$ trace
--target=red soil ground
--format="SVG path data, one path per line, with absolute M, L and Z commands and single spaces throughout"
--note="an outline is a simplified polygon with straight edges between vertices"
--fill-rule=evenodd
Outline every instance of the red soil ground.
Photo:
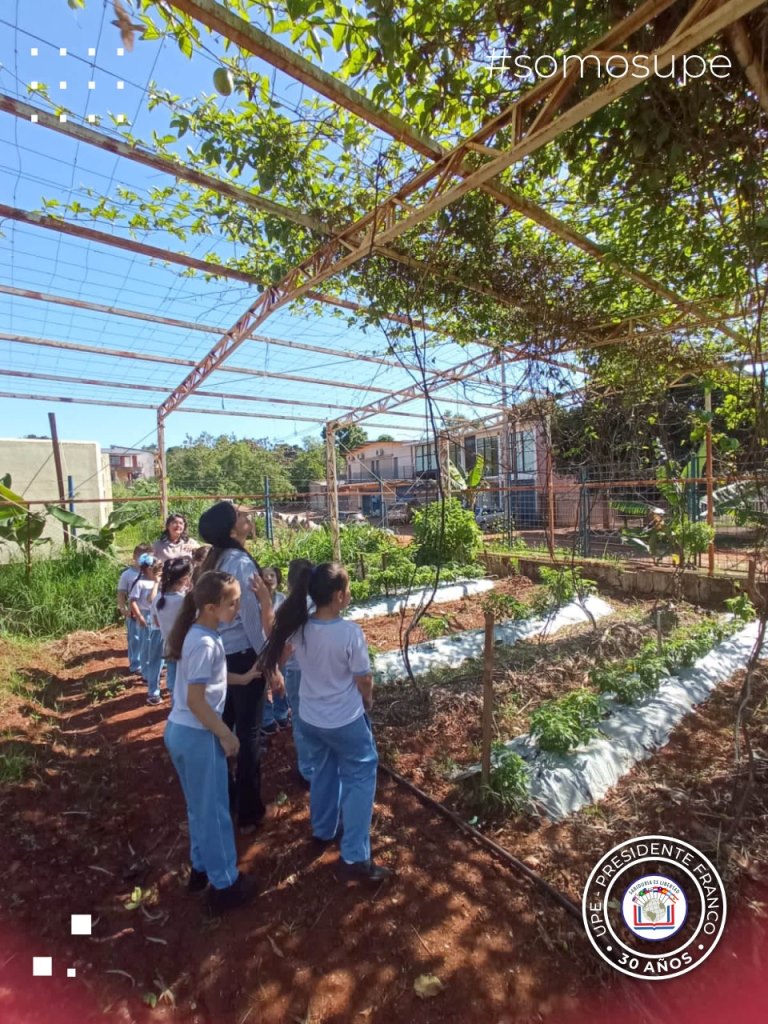
M 16 747 L 36 759 L 25 782 L 0 788 L 2 882 L 0 940 L 0 1022 L 6 1024 L 87 1024 L 92 1021 L 232 1024 L 445 1022 L 508 1024 L 600 1022 L 765 1023 L 764 920 L 761 915 L 760 864 L 749 862 L 738 877 L 731 873 L 732 912 L 725 939 L 704 966 L 691 975 L 657 986 L 616 975 L 591 952 L 579 922 L 457 832 L 451 824 L 382 776 L 372 836 L 376 856 L 397 870 L 396 879 L 380 887 L 343 886 L 334 875 L 334 850 L 314 860 L 308 846 L 307 795 L 293 783 L 290 734 L 276 736 L 265 757 L 265 788 L 272 810 L 260 836 L 238 840 L 242 868 L 256 873 L 265 891 L 255 906 L 212 924 L 205 919 L 200 900 L 185 893 L 186 838 L 181 794 L 161 739 L 167 708 L 146 708 L 142 688 L 133 684 L 115 694 L 114 678 L 130 684 L 119 631 L 75 636 L 41 654 L 6 653 L 5 665 L 15 662 L 44 702 L 8 699 L 0 719 L 1 734 L 20 736 Z M 643 832 L 658 829 L 694 841 L 689 808 L 675 794 L 693 760 L 713 765 L 709 781 L 696 777 L 696 789 L 707 786 L 716 812 L 724 747 L 702 743 L 701 729 L 725 730 L 725 720 L 697 717 L 652 763 L 659 776 Z M 520 830 L 529 864 L 576 901 L 595 859 L 625 836 L 589 819 L 575 825 L 541 826 L 536 844 L 530 828 Z M 436 974 L 446 986 L 436 998 L 420 1000 L 412 985 L 421 974 Z M 92 937 L 69 935 L 70 913 L 93 914 Z M 31 956 L 53 956 L 54 978 L 32 978 Z M 137 886 L 142 890 L 142 907 L 130 911 L 123 906 Z M 501 830 L 500 840 L 515 852 L 514 827 Z M 621 808 L 632 802 L 630 787 L 615 799 Z M 141 1001 L 148 992 L 161 998 L 154 1010 Z M 115 695 L 94 701 L 98 687 Z M 625 828 L 637 822 L 627 811 Z

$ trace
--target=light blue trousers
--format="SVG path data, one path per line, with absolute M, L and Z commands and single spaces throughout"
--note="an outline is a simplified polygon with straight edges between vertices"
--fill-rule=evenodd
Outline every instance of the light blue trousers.
M 297 756 L 298 770 L 305 780 L 310 781 L 312 773 L 312 764 L 307 747 L 304 729 L 305 725 L 300 718 L 300 696 L 299 691 L 302 672 L 298 669 L 291 669 L 285 668 L 284 675 L 286 697 L 292 713 L 292 736 Z
M 302 722 L 306 747 L 312 766 L 310 797 L 310 817 L 313 834 L 322 839 L 332 839 L 343 820 L 343 831 L 340 846 L 341 857 L 350 864 L 370 859 L 370 828 L 376 785 L 378 757 L 375 743 L 367 716 L 363 715 L 351 723 L 338 728 L 326 729 Z
M 223 889 L 233 884 L 238 877 L 237 860 L 233 827 L 229 809 L 227 764 L 225 754 L 217 737 L 207 729 L 199 729 L 170 722 L 166 724 L 164 740 L 180 780 L 187 808 L 190 843 L 190 860 L 194 870 L 206 872 L 210 883 L 214 888 Z
M 265 700 L 262 722 L 263 727 L 270 725 L 275 721 L 282 723 L 286 723 L 288 719 L 289 707 L 287 696 L 281 696 L 279 697 L 274 697 L 272 701 Z
M 137 621 L 129 616 L 126 620 L 127 642 L 129 667 L 130 672 L 141 672 L 142 668 L 141 663 L 141 636 L 140 627 Z
M 147 683 L 148 697 L 160 696 L 160 675 L 163 659 L 163 638 L 160 629 L 140 626 L 142 638 L 142 675 Z
M 174 691 L 177 669 L 178 662 L 171 660 L 166 660 L 166 686 L 169 693 L 172 697 Z

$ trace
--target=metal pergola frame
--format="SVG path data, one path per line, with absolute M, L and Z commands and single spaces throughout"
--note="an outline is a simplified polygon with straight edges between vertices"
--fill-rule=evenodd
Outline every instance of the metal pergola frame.
M 485 191 L 507 212 L 516 213 L 601 262 L 609 259 L 606 250 L 535 203 L 500 184 L 499 174 L 640 84 L 632 77 L 614 78 L 581 101 L 573 101 L 574 76 L 540 82 L 450 151 L 295 53 L 214 0 L 167 0 L 167 3 L 408 146 L 430 162 L 366 214 L 339 230 L 291 208 L 262 198 L 235 185 L 84 126 L 61 121 L 44 111 L 0 93 L 0 110 L 22 119 L 35 115 L 38 124 L 63 135 L 171 175 L 278 218 L 282 218 L 326 236 L 328 240 L 274 285 L 242 271 L 0 203 L 0 217 L 261 287 L 262 293 L 198 362 L 188 360 L 0 333 L 0 339 L 18 343 L 175 364 L 192 368 L 158 407 L 147 404 L 0 393 L 0 397 L 19 397 L 156 409 L 163 515 L 167 513 L 167 480 L 165 458 L 165 421 L 174 410 L 325 423 L 329 506 L 335 555 L 339 549 L 335 432 L 339 427 L 384 413 L 422 418 L 418 413 L 394 412 L 397 406 L 489 370 L 499 359 L 492 351 L 445 371 L 428 371 L 416 385 L 396 391 L 370 387 L 386 396 L 362 407 L 306 402 L 344 415 L 325 419 L 209 409 L 180 409 L 190 395 L 225 397 L 218 392 L 205 392 L 199 387 L 215 370 L 336 387 L 355 385 L 223 365 L 247 339 L 415 370 L 421 369 L 386 357 L 369 356 L 261 336 L 255 332 L 273 313 L 301 297 L 360 312 L 359 304 L 318 292 L 324 282 L 375 254 L 435 275 L 507 305 L 517 304 L 496 290 L 456 279 L 391 247 L 398 238 L 476 188 Z M 695 0 L 653 54 L 659 70 L 724 30 L 761 105 L 768 111 L 768 87 L 741 20 L 764 0 Z M 650 275 L 610 258 L 611 269 L 679 310 L 678 323 L 711 328 L 738 342 L 744 339 L 727 325 L 731 316 L 710 314 L 705 304 L 687 301 Z M 193 330 L 220 334 L 218 328 L 1 285 L 2 293 Z M 671 6 L 674 0 L 648 0 L 581 52 L 607 54 Z M 590 346 L 619 343 L 632 335 L 639 320 L 632 319 L 626 333 L 614 325 L 602 334 L 581 330 Z M 62 376 L 2 371 L 3 375 L 67 382 Z M 500 129 L 511 129 L 511 144 L 501 149 L 491 144 Z M 510 360 L 547 359 L 544 353 L 510 350 Z M 502 382 L 502 403 L 488 406 L 507 424 L 506 387 Z M 282 402 L 278 399 L 229 394 L 233 400 Z M 120 387 L 158 392 L 169 389 L 121 383 Z M 488 159 L 479 168 L 467 159 L 478 152 Z M 680 329 L 676 324 L 648 331 L 649 336 Z M 388 319 L 407 324 L 407 318 L 393 313 Z

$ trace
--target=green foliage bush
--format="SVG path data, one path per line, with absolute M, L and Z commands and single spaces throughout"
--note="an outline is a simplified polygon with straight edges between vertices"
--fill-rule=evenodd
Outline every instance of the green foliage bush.
M 562 754 L 575 747 L 589 741 L 598 731 L 597 727 L 604 711 L 604 701 L 599 695 L 585 688 L 578 688 L 560 698 L 542 703 L 530 716 L 530 734 L 536 736 L 540 749 Z
M 506 813 L 520 811 L 528 801 L 530 782 L 528 765 L 520 755 L 508 751 L 502 743 L 496 742 L 492 748 L 495 763 L 491 771 L 489 783 L 481 787 L 481 795 L 484 804 L 492 809 L 497 809 Z
M 590 673 L 590 680 L 600 693 L 613 695 L 622 703 L 632 703 L 656 691 L 663 680 L 678 669 L 691 666 L 699 658 L 709 652 L 711 648 L 741 628 L 744 620 L 740 617 L 727 622 L 712 618 L 707 618 L 690 626 L 678 629 L 666 642 L 663 653 L 659 653 L 655 642 L 650 641 L 643 645 L 638 654 L 632 658 L 594 669 Z
M 419 625 L 426 637 L 431 640 L 445 636 L 449 632 L 450 628 L 447 618 L 444 616 L 431 616 L 425 615 L 419 620 Z
M 417 546 L 416 560 L 419 564 L 438 565 L 453 563 L 472 563 L 482 547 L 482 535 L 471 509 L 464 509 L 457 498 L 449 498 L 442 502 L 433 502 L 413 512 L 414 536 Z
M 532 610 L 531 605 L 520 601 L 512 595 L 492 591 L 483 598 L 482 607 L 484 614 L 491 614 L 496 622 L 508 620 L 517 621 L 529 617 Z
M 0 632 L 32 638 L 60 637 L 76 630 L 96 630 L 120 620 L 116 609 L 116 587 L 121 568 L 113 559 L 95 552 L 72 547 L 64 549 L 59 557 L 34 559 L 28 581 L 23 561 L 13 561 L 0 567 Z

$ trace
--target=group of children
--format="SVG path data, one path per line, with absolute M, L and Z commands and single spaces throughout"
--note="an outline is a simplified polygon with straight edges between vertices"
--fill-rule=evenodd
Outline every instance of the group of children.
M 252 740 L 250 720 L 227 712 L 228 705 L 246 707 L 245 695 L 265 679 L 273 697 L 265 703 L 259 730 L 265 736 L 292 725 L 300 777 L 309 788 L 312 841 L 319 849 L 338 840 L 340 847 L 339 873 L 342 878 L 379 881 L 390 874 L 371 859 L 369 838 L 378 760 L 369 718 L 372 698 L 372 680 L 366 640 L 359 626 L 340 617 L 350 600 L 349 579 L 344 568 L 332 562 L 314 566 L 306 560 L 295 560 L 288 569 L 288 596 L 282 595 L 280 570 L 254 568 L 251 577 L 227 571 L 228 555 L 244 554 L 244 513 L 221 501 L 201 517 L 200 531 L 204 539 L 212 521 L 227 526 L 226 544 L 212 537 L 213 551 L 197 548 L 190 554 L 161 560 L 142 544 L 134 552 L 135 567 L 122 573 L 117 596 L 126 621 L 130 667 L 146 679 L 149 705 L 160 705 L 160 672 L 165 657 L 167 687 L 173 699 L 164 740 L 181 782 L 189 819 L 191 872 L 187 888 L 194 893 L 208 888 L 209 910 L 215 914 L 245 904 L 255 895 L 255 883 L 238 872 L 232 817 L 234 773 L 228 770 L 227 759 L 237 759 L 238 769 Z M 244 612 L 241 600 L 253 608 L 254 594 L 262 613 L 264 643 L 252 658 L 227 649 Z M 260 788 L 260 767 L 249 769 L 257 774 L 256 790 Z M 242 806 L 237 818 L 242 827 Z

